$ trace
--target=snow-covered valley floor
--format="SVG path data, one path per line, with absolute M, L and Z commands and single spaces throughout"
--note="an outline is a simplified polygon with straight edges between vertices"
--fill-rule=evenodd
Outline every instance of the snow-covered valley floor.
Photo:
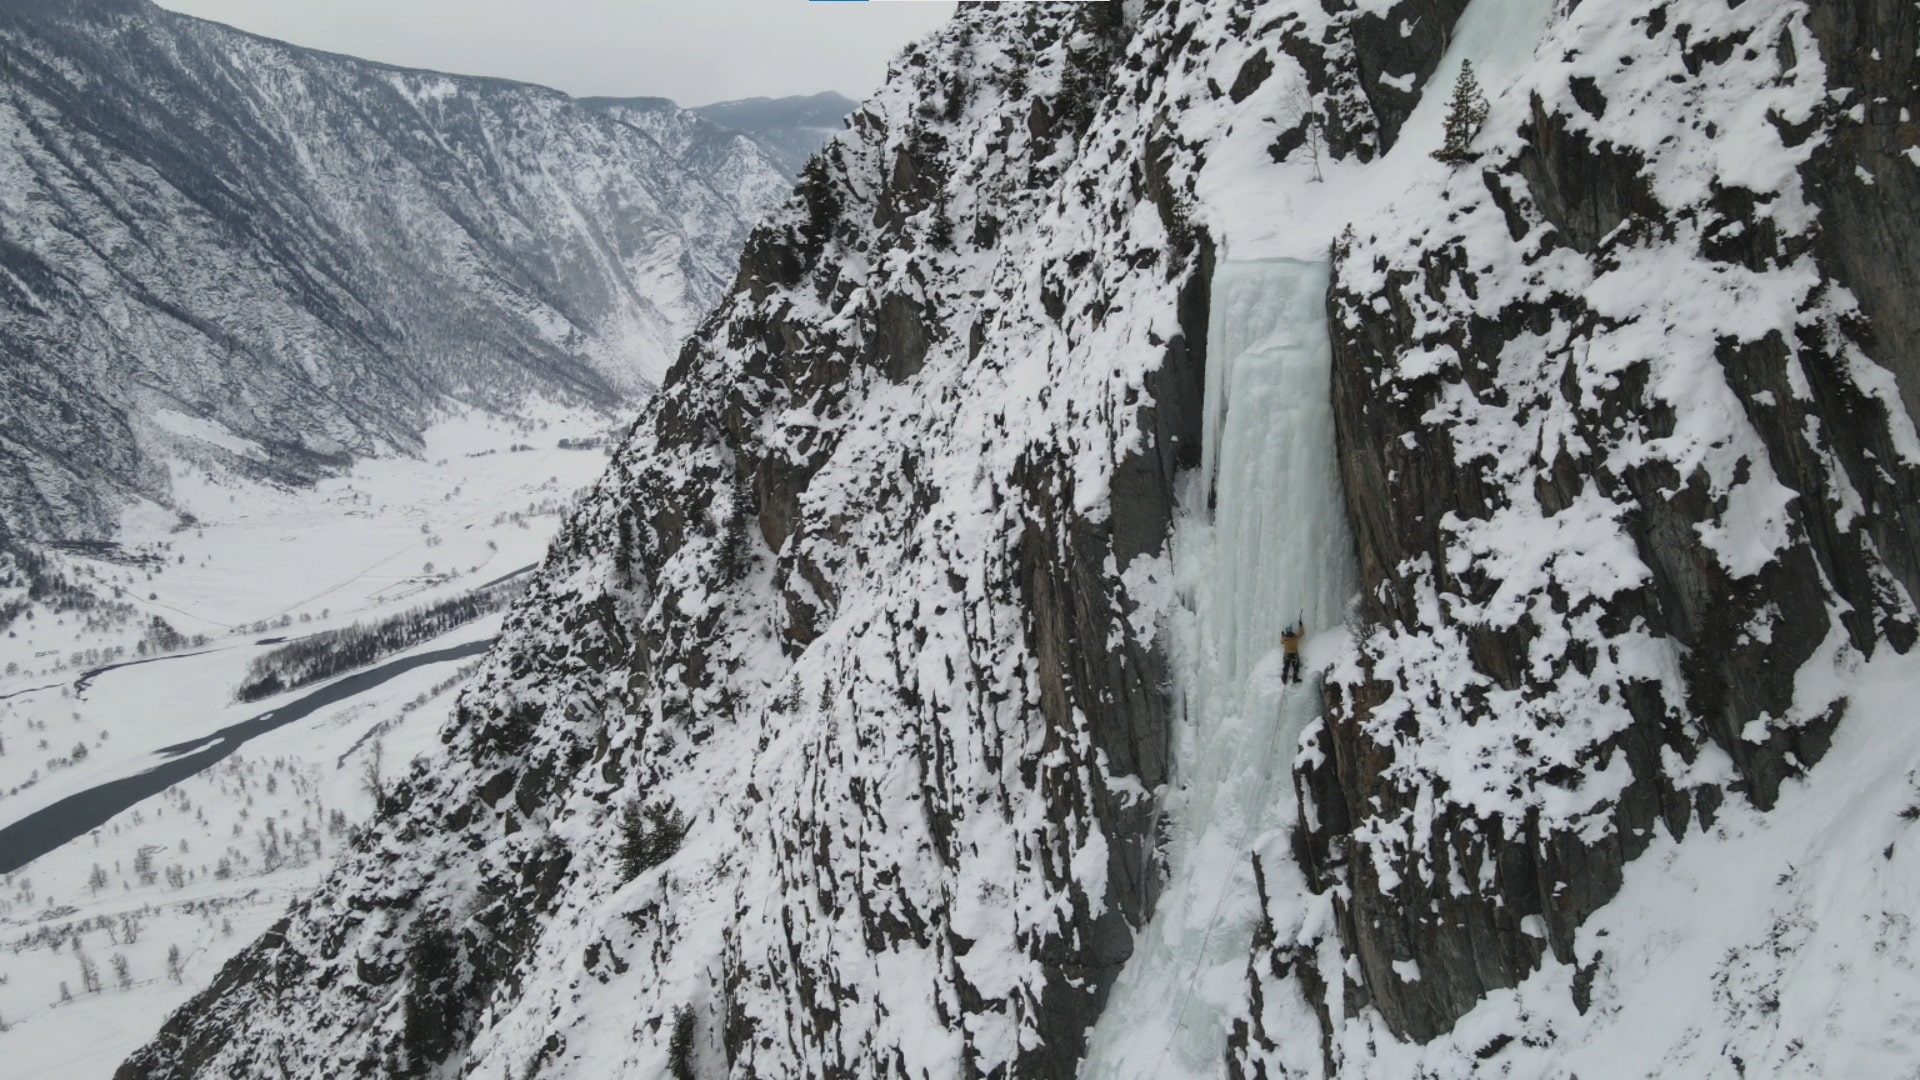
M 308 492 L 216 481 L 184 465 L 175 472 L 176 493 L 196 525 L 156 506 L 129 512 L 117 557 L 59 556 L 66 575 L 120 596 L 136 613 L 99 626 L 71 613 L 20 619 L 0 643 L 0 831 L 64 799 L 155 767 L 159 749 L 197 740 L 305 697 L 315 685 L 245 704 L 234 695 L 250 663 L 282 640 L 378 619 L 466 592 L 537 563 L 572 494 L 603 471 L 607 417 L 556 411 L 525 421 L 470 414 L 434 427 L 422 458 L 371 461 Z M 247 743 L 212 767 L 119 814 L 101 828 L 0 878 L 0 1059 L 9 1078 L 102 1077 L 317 879 L 371 811 L 370 770 L 388 782 L 439 745 L 435 734 L 472 660 L 422 665 Z M 501 622 L 495 613 L 396 655 L 403 657 L 490 639 Z M 147 661 L 137 644 L 154 615 L 197 643 Z

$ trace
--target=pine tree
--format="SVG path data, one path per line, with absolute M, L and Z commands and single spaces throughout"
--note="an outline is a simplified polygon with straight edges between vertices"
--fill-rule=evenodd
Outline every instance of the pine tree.
M 694 1080 L 696 1074 L 693 1063 L 694 1028 L 696 1017 L 692 1008 L 685 1006 L 676 1006 L 674 1010 L 674 1025 L 669 1045 L 669 1069 L 673 1080 Z
M 1471 141 L 1485 123 L 1489 109 L 1488 103 L 1479 86 L 1470 60 L 1464 61 L 1456 81 L 1447 117 L 1444 122 L 1445 144 L 1431 155 L 1437 160 L 1454 167 L 1473 161 L 1477 156 L 1470 148 Z
M 675 854 L 686 831 L 686 821 L 683 815 L 657 803 L 643 808 L 638 803 L 630 803 L 623 809 L 620 841 L 616 855 L 624 880 L 631 880 L 646 871 L 660 865 Z

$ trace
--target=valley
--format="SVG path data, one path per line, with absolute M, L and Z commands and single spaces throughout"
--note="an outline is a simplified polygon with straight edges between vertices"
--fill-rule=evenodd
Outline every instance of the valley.
M 0 689 L 0 1047 L 14 1077 L 103 1075 L 314 883 L 374 811 L 374 790 L 439 753 L 437 732 L 480 651 L 497 635 L 501 614 L 489 614 L 357 672 L 248 704 L 234 699 L 252 661 L 290 640 L 377 620 L 507 580 L 524 582 L 577 490 L 604 470 L 611 416 L 547 407 L 522 420 L 474 412 L 447 418 L 427 431 L 423 457 L 376 459 L 305 491 L 212 476 L 183 466 L 174 485 L 195 525 L 180 530 L 176 513 L 141 507 L 128 512 L 116 557 L 54 556 L 63 574 L 99 586 L 127 609 L 92 628 L 77 613 L 20 620 L 0 640 L 0 662 L 16 666 Z M 135 656 L 152 618 L 164 618 L 189 643 L 156 656 Z M 112 817 L 22 868 L 89 813 Z

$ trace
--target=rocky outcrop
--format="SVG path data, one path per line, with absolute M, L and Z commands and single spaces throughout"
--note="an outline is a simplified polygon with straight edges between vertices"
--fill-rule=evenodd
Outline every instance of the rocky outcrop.
M 1299 861 L 1331 906 L 1342 966 L 1270 931 L 1255 964 L 1256 994 L 1300 977 L 1321 1008 L 1330 1069 L 1341 1068 L 1338 1031 L 1368 1008 L 1397 1036 L 1423 1042 L 1443 1033 L 1491 991 L 1516 985 L 1547 957 L 1586 972 L 1595 957 L 1574 932 L 1620 888 L 1622 871 L 1660 828 L 1677 837 L 1710 822 L 1726 797 L 1771 807 L 1784 780 L 1816 764 L 1847 709 L 1840 674 L 1854 660 L 1915 641 L 1914 493 L 1920 450 L 1892 370 L 1911 395 L 1910 295 L 1917 227 L 1909 205 L 1916 174 L 1895 102 L 1912 102 L 1912 5 L 1666 5 L 1638 11 L 1583 4 L 1556 26 L 1531 76 L 1497 105 L 1476 162 L 1343 241 L 1330 299 L 1341 466 L 1364 582 L 1357 673 L 1329 687 L 1329 713 L 1301 757 Z
M 1896 0 L 1817 0 L 1808 4 L 1807 23 L 1838 99 L 1825 117 L 1826 130 L 1793 132 L 1802 137 L 1824 136 L 1802 173 L 1825 222 L 1814 241 L 1823 266 L 1859 300 L 1862 318 L 1851 327 L 1873 358 L 1897 375 L 1908 414 L 1920 419 L 1920 313 L 1912 299 L 1920 293 L 1920 268 L 1911 244 L 1920 204 L 1920 171 L 1915 168 L 1920 125 L 1912 110 L 1920 98 L 1920 11 Z M 1774 45 L 1776 49 L 1793 49 L 1791 40 Z
M 1372 161 L 1394 145 L 1450 40 L 1453 27 L 1467 0 L 1402 0 L 1384 8 L 1343 0 L 1317 5 L 1298 5 L 1272 16 L 1273 25 L 1260 28 L 1261 36 L 1275 32 L 1278 48 L 1296 61 L 1306 80 L 1299 93 L 1301 121 L 1278 137 L 1271 150 L 1274 161 L 1286 161 L 1312 140 L 1322 143 L 1330 157 Z M 1235 84 L 1235 100 L 1245 96 L 1242 84 Z
M 749 226 L 790 187 L 766 156 L 679 110 L 655 110 L 657 132 L 707 127 L 710 138 L 666 147 L 647 133 L 548 89 L 396 69 L 282 45 L 136 2 L 0 3 L 0 509 L 26 538 L 105 538 L 130 498 L 168 499 L 167 458 L 183 457 L 222 471 L 298 484 L 338 470 L 360 455 L 413 451 L 432 413 L 456 401 L 512 410 L 526 394 L 608 408 L 652 387 L 699 316 L 724 289 Z
M 1812 242 L 1822 272 L 1846 288 L 1860 307 L 1845 327 L 1867 356 L 1894 375 L 1909 419 L 1920 424 L 1920 307 L 1920 257 L 1915 257 L 1916 222 L 1920 222 L 1920 120 L 1912 113 L 1920 98 L 1920 9 L 1887 0 L 1855 4 L 1810 2 L 1807 20 L 1836 94 L 1844 94 L 1823 117 L 1826 129 L 1801 174 L 1823 221 Z M 1865 524 L 1880 556 L 1910 592 L 1920 575 L 1911 538 L 1920 535 L 1920 496 L 1903 470 L 1876 470 L 1877 512 Z M 1906 455 L 1881 425 L 1840 423 L 1829 437 L 1853 443 L 1845 460 L 1902 461 Z M 1881 407 L 1839 386 L 1824 391 L 1824 415 L 1849 416 L 1856 408 L 1871 416 Z

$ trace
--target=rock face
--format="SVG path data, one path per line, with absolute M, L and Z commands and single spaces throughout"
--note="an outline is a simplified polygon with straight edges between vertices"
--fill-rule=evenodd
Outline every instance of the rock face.
M 1491 991 L 1516 985 L 1548 956 L 1573 967 L 1576 1005 L 1597 957 L 1574 931 L 1620 888 L 1622 870 L 1661 828 L 1678 837 L 1709 823 L 1727 797 L 1771 807 L 1783 780 L 1817 763 L 1846 707 L 1839 674 L 1880 648 L 1909 649 L 1915 638 L 1916 565 L 1913 294 L 1916 250 L 1913 5 L 1671 2 L 1639 8 L 1584 3 L 1561 20 L 1475 145 L 1482 155 L 1439 192 L 1407 197 L 1385 220 L 1361 222 L 1339 248 L 1330 308 L 1341 463 L 1364 583 L 1356 668 L 1337 684 L 1297 771 L 1305 822 L 1296 854 L 1332 907 L 1336 951 L 1273 931 L 1253 961 L 1256 996 L 1308 990 L 1328 1029 L 1327 1069 L 1364 1068 L 1342 1030 L 1371 1008 L 1393 1035 L 1423 1042 L 1443 1033 Z M 1279 1036 L 1269 1032 L 1240 1053 L 1239 1068 L 1256 1073 Z
M 1278 50 L 1295 59 L 1306 76 L 1300 125 L 1280 135 L 1272 151 L 1275 160 L 1284 160 L 1311 136 L 1323 140 L 1331 157 L 1372 161 L 1397 141 L 1398 133 L 1423 95 L 1426 82 L 1446 49 L 1454 25 L 1468 0 L 1401 0 L 1387 5 L 1361 4 L 1348 0 L 1336 0 L 1320 5 L 1292 5 L 1271 16 L 1262 33 L 1275 33 Z
M 434 1074 L 1070 1077 L 1089 1026 L 1153 902 L 1155 791 L 1166 781 L 1169 709 L 1157 629 L 1170 597 L 1165 554 L 1176 473 L 1197 462 L 1210 244 L 1185 216 L 1193 153 L 1166 130 L 1196 8 L 1167 7 L 1129 28 L 1114 4 L 967 9 L 940 36 L 898 60 L 891 80 L 747 244 L 737 285 L 694 337 L 607 475 L 576 515 L 446 735 L 447 761 L 415 771 L 332 881 L 232 964 L 121 1076 Z
M 527 393 L 609 406 L 658 381 L 687 331 L 724 288 L 751 221 L 785 194 L 787 183 L 763 154 L 698 161 L 603 113 L 536 87 L 389 68 L 277 44 L 131 0 L 0 2 L 0 460 L 0 508 L 23 537 L 104 537 L 129 495 L 166 499 L 164 457 L 178 453 L 247 473 L 298 483 L 343 465 L 352 455 L 410 450 L 431 410 L 450 399 L 508 406 Z

